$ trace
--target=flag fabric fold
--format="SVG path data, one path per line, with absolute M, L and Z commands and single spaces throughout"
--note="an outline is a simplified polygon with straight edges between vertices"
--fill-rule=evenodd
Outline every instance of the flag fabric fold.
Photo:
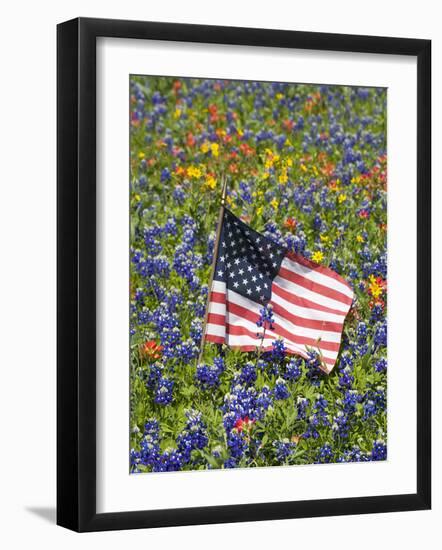
M 261 346 L 262 351 L 272 350 L 272 343 L 278 338 L 284 341 L 287 352 L 307 358 L 310 349 L 316 351 L 322 359 L 322 367 L 328 374 L 333 369 L 339 350 L 344 322 L 353 300 L 353 292 L 349 284 L 339 275 L 329 268 L 317 264 L 287 249 L 254 230 L 226 209 L 223 216 L 218 250 L 208 304 L 208 313 L 205 331 L 205 340 L 213 343 L 224 344 L 242 351 L 252 351 Z M 263 339 L 258 336 L 259 331 L 257 325 L 263 306 L 272 306 L 274 321 L 271 328 L 267 328 Z

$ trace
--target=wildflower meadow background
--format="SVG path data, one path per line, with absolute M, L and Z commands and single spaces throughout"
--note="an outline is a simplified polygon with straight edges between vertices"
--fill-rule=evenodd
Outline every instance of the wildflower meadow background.
M 133 76 L 130 82 L 130 255 L 131 259 L 130 318 L 131 343 L 130 392 L 130 472 L 166 471 L 382 460 L 387 457 L 387 357 L 387 296 L 386 90 L 374 88 Z M 313 353 L 308 361 L 285 353 L 283 342 L 276 342 L 272 353 L 244 353 L 207 343 L 202 361 L 198 362 L 223 174 L 228 177 L 228 208 L 248 224 L 280 244 L 338 272 L 351 284 L 356 297 L 346 320 L 340 354 L 331 375 L 323 374 Z

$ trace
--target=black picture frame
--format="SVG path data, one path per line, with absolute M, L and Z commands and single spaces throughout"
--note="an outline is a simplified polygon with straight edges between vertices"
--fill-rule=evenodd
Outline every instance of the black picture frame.
M 348 35 L 181 24 L 79 18 L 57 25 L 58 58 L 57 63 L 57 178 L 58 182 L 57 301 L 57 524 L 79 532 L 201 524 L 418 510 L 430 509 L 431 503 L 431 294 L 431 237 L 431 40 Z M 109 513 L 96 513 L 96 321 L 96 121 L 96 37 L 108 37 L 220 44 L 293 48 L 342 52 L 392 54 L 417 57 L 417 358 L 417 451 L 417 493 L 366 497 L 235 505 Z

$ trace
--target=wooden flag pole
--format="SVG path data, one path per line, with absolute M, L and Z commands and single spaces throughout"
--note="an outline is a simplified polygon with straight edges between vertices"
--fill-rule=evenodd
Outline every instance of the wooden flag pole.
M 202 329 L 202 334 L 200 350 L 198 360 L 198 364 L 200 363 L 203 355 L 205 340 L 205 335 L 209 312 L 209 308 L 210 296 L 218 254 L 222 225 L 224 215 L 227 192 L 227 179 L 225 175 L 222 178 L 222 187 L 221 202 L 217 225 L 214 248 L 211 270 L 208 287 L 208 292 L 204 319 Z

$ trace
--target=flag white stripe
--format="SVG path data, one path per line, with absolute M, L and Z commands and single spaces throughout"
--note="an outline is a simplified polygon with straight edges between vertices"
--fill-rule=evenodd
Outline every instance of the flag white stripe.
M 212 291 L 226 294 L 226 283 L 221 281 L 215 280 L 213 280 L 212 285 Z
M 300 317 L 307 319 L 321 321 L 326 321 L 343 324 L 345 318 L 345 314 L 340 315 L 326 312 L 318 310 L 311 308 L 307 308 L 296 305 L 286 300 L 274 292 L 271 300 L 276 304 L 278 304 L 289 312 Z
M 300 264 L 293 259 L 286 256 L 283 260 L 281 266 L 301 276 L 314 282 L 333 289 L 353 299 L 353 292 L 348 286 L 340 282 L 334 278 Z
M 278 286 L 302 299 L 302 298 L 323 306 L 339 311 L 341 311 L 346 314 L 349 308 L 348 304 L 334 300 L 323 295 L 307 289 L 278 275 L 274 278 L 274 281 Z
M 209 313 L 211 313 L 221 315 L 226 315 L 226 304 L 222 303 L 214 302 L 210 302 L 209 307 Z

